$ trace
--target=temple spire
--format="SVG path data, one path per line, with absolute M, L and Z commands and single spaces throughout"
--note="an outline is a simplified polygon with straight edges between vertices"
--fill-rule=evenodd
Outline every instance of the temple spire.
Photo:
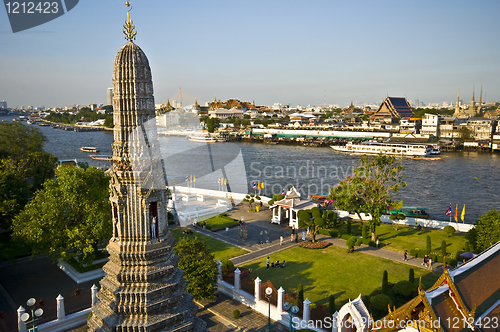
M 459 94 L 460 96 L 460 90 L 458 90 L 457 102 L 455 107 L 455 111 L 453 115 L 454 117 L 458 117 L 460 114 L 460 99 Z

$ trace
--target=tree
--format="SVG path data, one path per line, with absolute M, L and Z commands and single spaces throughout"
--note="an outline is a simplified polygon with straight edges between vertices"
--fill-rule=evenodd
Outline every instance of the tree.
M 205 122 L 206 126 L 209 133 L 212 133 L 219 127 L 220 121 L 218 118 L 210 118 L 210 117 L 205 120 Z
M 179 256 L 179 260 L 178 267 L 184 271 L 184 277 L 188 282 L 187 291 L 194 296 L 195 299 L 201 299 L 205 298 L 212 299 L 215 293 L 217 282 L 218 269 L 213 255 L 209 253 L 208 249 L 205 243 L 200 240 L 197 237 L 193 238 L 184 237 L 179 240 L 174 247 L 174 253 Z
M 441 252 L 443 257 L 447 256 L 446 255 L 446 247 L 447 245 L 445 240 L 443 240 L 441 244 Z
M 388 284 L 388 274 L 387 270 L 384 270 L 383 274 L 382 287 L 382 294 L 387 294 L 388 292 L 389 285 Z
M 360 157 L 360 165 L 356 166 L 353 174 L 349 175 L 346 179 L 340 181 L 336 187 L 331 188 L 331 192 L 328 198 L 339 209 L 355 212 L 361 221 L 361 213 L 370 214 L 372 219 L 368 223 L 372 234 L 371 239 L 376 241 L 376 227 L 381 224 L 381 217 L 391 203 L 391 197 L 392 193 L 398 193 L 401 186 L 405 188 L 406 184 L 403 180 L 404 176 L 403 174 L 404 168 L 396 162 L 396 157 L 381 154 L 371 158 L 364 156 Z
M 56 169 L 56 178 L 47 180 L 43 185 L 43 189 L 37 191 L 34 197 L 14 219 L 12 227 L 14 239 L 18 240 L 24 243 L 31 249 L 33 254 L 46 253 L 54 260 L 60 257 L 66 259 L 67 251 L 75 249 L 77 253 L 86 264 L 93 261 L 97 252 L 97 245 L 99 241 L 110 239 L 112 230 L 109 200 L 109 176 L 101 170 L 91 167 L 86 170 L 69 166 L 63 166 Z
M 299 284 L 297 290 L 297 295 L 299 303 L 299 305 L 302 305 L 304 301 L 304 297 L 303 286 L 302 284 Z
M 306 226 L 310 228 L 310 232 L 312 236 L 312 242 L 315 242 L 315 237 L 320 228 L 322 228 L 325 223 L 325 221 L 322 216 L 323 215 L 321 211 L 317 206 L 313 208 L 308 210 L 300 210 L 297 215 L 299 222 L 299 226 L 305 228 Z
M 427 254 L 430 254 L 431 250 L 432 250 L 431 239 L 429 235 L 427 235 L 426 240 L 426 248 Z
M 415 282 L 414 270 L 415 269 L 411 268 L 409 270 L 409 281 L 413 286 Z
M 500 211 L 493 209 L 484 214 L 479 216 L 479 220 L 477 220 L 474 227 L 469 232 L 467 236 L 470 242 L 477 250 L 481 251 L 486 249 L 500 240 Z
M 11 158 L 19 159 L 23 158 L 28 154 L 34 152 L 42 152 L 46 139 L 38 128 L 21 124 L 17 122 L 13 122 L 9 123 L 0 123 L 0 158 L 13 157 Z
M 113 128 L 114 126 L 113 116 L 112 114 L 108 114 L 105 119 L 104 124 L 105 127 L 109 128 Z
M 0 166 L 0 227 L 4 229 L 10 229 L 11 221 L 22 209 L 29 199 L 31 185 L 23 179 L 16 169 L 4 169 Z M 0 161 L 0 165 L 4 162 Z

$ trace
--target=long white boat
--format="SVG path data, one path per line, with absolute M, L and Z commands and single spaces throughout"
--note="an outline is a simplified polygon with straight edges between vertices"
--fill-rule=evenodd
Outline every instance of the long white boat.
M 214 143 L 218 141 L 213 137 L 207 136 L 191 136 L 190 138 L 189 136 L 189 141 L 198 142 L 210 143 Z
M 332 146 L 330 147 L 336 151 L 361 154 L 385 154 L 403 156 L 431 156 L 439 154 L 439 149 L 427 144 L 409 143 L 396 143 L 374 142 L 353 143 L 351 140 L 344 146 Z

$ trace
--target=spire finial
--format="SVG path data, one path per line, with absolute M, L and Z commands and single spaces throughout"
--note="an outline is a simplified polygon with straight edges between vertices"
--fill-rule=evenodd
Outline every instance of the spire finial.
M 135 30 L 135 26 L 133 25 L 133 21 L 130 20 L 129 12 L 132 10 L 132 3 L 128 1 L 127 1 L 125 5 L 130 8 L 127 12 L 127 20 L 125 24 L 123 25 L 124 29 L 123 32 L 125 35 L 125 39 L 128 39 L 129 41 L 130 42 L 135 39 L 135 37 L 137 33 Z

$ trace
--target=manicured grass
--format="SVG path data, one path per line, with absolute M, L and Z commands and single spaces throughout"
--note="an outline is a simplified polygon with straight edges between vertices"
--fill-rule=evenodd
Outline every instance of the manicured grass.
M 397 231 L 391 224 L 383 224 L 376 228 L 376 233 L 381 242 L 379 247 L 389 250 L 402 253 L 406 250 L 410 251 L 412 249 L 426 249 L 426 239 L 428 234 L 431 238 L 432 250 L 433 251 L 440 256 L 441 250 L 441 244 L 444 239 L 447 244 L 447 252 L 452 254 L 457 251 L 463 250 L 466 241 L 465 237 L 466 233 L 461 233 L 457 232 L 447 238 L 447 234 L 443 230 L 423 228 L 419 231 L 412 227 L 403 226 L 399 226 Z M 353 222 L 351 228 L 351 233 L 356 234 L 357 232 L 361 233 L 361 222 Z M 345 224 L 340 227 L 345 235 L 347 226 Z
M 418 268 L 405 264 L 357 252 L 347 254 L 346 249 L 333 246 L 322 249 L 308 249 L 297 246 L 271 255 L 269 259 L 281 261 L 286 260 L 286 268 L 271 268 L 267 270 L 265 257 L 246 264 L 242 267 L 252 269 L 252 276 L 255 280 L 257 276 L 263 281 L 270 280 L 276 288 L 283 287 L 287 293 L 292 293 L 300 283 L 304 288 L 304 297 L 318 304 L 328 305 L 328 296 L 334 293 L 337 307 L 356 297 L 361 293 L 362 296 L 369 295 L 382 285 L 383 270 L 388 270 L 389 282 L 394 283 L 403 280 L 408 280 L 410 267 L 415 270 L 415 279 L 418 284 L 418 278 L 422 276 L 422 282 L 425 288 L 432 286 L 438 277 L 427 270 Z
M 189 235 L 181 233 L 187 228 L 181 228 L 177 228 L 171 229 L 174 238 L 179 239 L 183 237 L 197 237 L 206 244 L 209 250 L 215 257 L 216 261 L 225 259 L 229 259 L 238 256 L 248 253 L 246 250 L 239 248 L 218 240 L 197 232 L 192 232 L 194 233 Z
M 223 213 L 214 217 L 204 220 L 202 223 L 206 224 L 206 228 L 212 231 L 224 230 L 227 227 L 231 227 L 235 226 L 239 224 L 235 219 L 229 217 L 224 213 Z

